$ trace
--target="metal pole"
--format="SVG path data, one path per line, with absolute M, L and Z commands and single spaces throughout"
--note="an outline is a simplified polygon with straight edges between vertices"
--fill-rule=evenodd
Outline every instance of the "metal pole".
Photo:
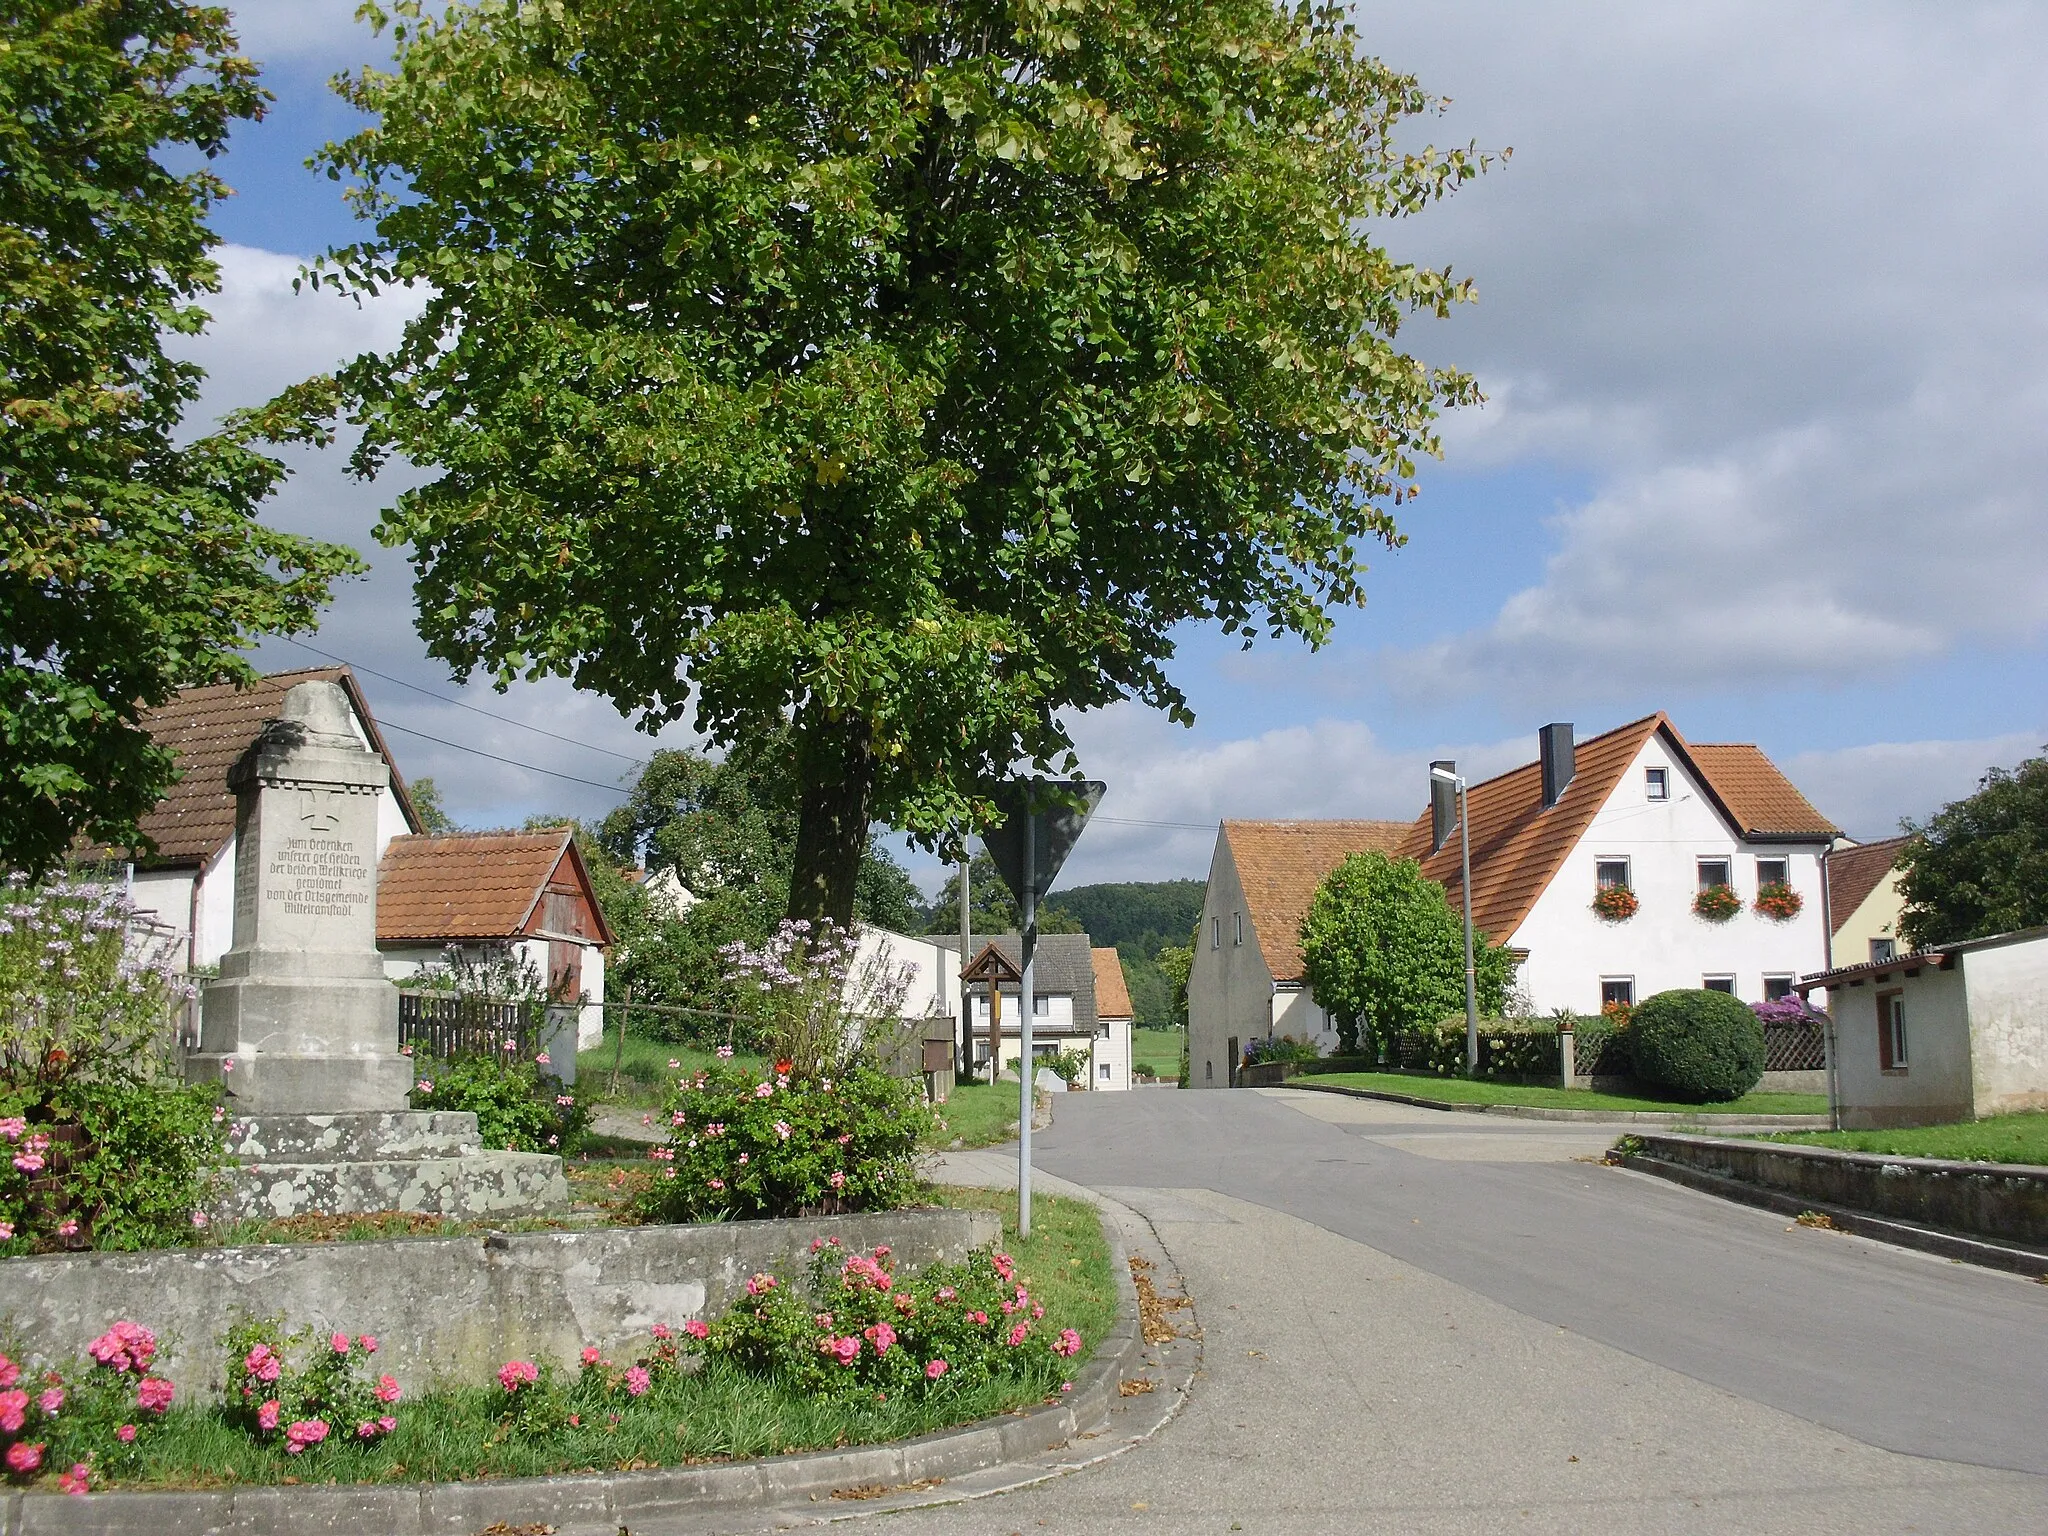
M 1023 874 L 1020 1001 L 1020 1132 L 1018 1188 L 1018 1227 L 1020 1240 L 1029 1239 L 1031 1217 L 1031 1132 L 1035 1095 L 1033 1049 L 1035 943 L 1038 934 L 1035 888 L 1035 866 L 1037 811 L 1027 812 L 1023 854 Z
M 972 936 L 970 874 L 971 862 L 964 839 L 959 869 L 958 892 L 960 907 L 960 964 L 963 969 L 972 961 L 971 940 Z M 963 979 L 960 991 L 961 1022 L 958 1070 L 958 1077 L 973 1080 L 971 1003 L 967 984 Z
M 1463 899 L 1466 1020 L 1466 1058 L 1468 1075 L 1476 1074 L 1478 1058 L 1478 1039 L 1469 839 L 1469 823 L 1465 781 L 1461 778 L 1457 782 L 1461 847 L 1461 878 Z

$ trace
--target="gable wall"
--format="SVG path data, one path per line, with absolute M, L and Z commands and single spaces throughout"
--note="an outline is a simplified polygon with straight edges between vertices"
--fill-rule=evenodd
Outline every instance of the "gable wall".
M 1738 836 L 1662 735 L 1652 734 L 1509 942 L 1530 953 L 1520 972 L 1520 986 L 1538 1013 L 1560 1008 L 1595 1013 L 1600 1005 L 1602 976 L 1633 976 L 1637 1001 L 1670 988 L 1699 988 L 1708 974 L 1734 974 L 1737 996 L 1749 1003 L 1764 997 L 1764 976 L 1808 974 L 1825 967 L 1826 922 L 1819 863 L 1822 844 L 1749 843 Z M 1730 857 L 1735 889 L 1746 905 L 1735 917 L 1719 925 L 1696 918 L 1691 909 L 1700 856 Z M 1641 909 L 1628 921 L 1610 925 L 1591 912 L 1598 859 L 1627 856 Z M 1800 915 L 1777 924 L 1749 909 L 1757 888 L 1756 859 L 1787 858 L 1793 887 L 1805 900 Z M 1670 799 L 1659 803 L 1646 798 L 1645 769 L 1662 766 L 1669 773 Z
M 1240 1043 L 1273 1032 L 1274 987 L 1244 897 L 1241 881 L 1226 838 L 1219 828 L 1191 970 L 1189 985 L 1189 1087 L 1220 1088 L 1229 1086 L 1231 1062 L 1228 1042 L 1234 1036 Z
M 1874 958 L 1870 946 L 1874 938 L 1892 939 L 1900 952 L 1908 947 L 1898 937 L 1898 922 L 1905 902 L 1899 888 L 1900 871 L 1895 868 L 1877 883 L 1845 921 L 1834 937 L 1832 965 L 1850 966 L 1864 963 Z

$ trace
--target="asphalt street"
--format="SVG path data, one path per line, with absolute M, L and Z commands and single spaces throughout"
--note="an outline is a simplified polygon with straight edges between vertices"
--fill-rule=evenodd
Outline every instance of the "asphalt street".
M 1036 1140 L 1040 1167 L 1140 1212 L 1186 1278 L 1203 1332 L 1203 1367 L 1180 1415 L 1145 1443 L 1101 1465 L 1003 1495 L 882 1515 L 879 1529 L 897 1533 L 1347 1532 L 2048 1532 L 2048 1286 L 1816 1230 L 1593 1162 L 1614 1130 L 1447 1114 L 1282 1090 L 1072 1096 Z M 976 1175 L 1004 1178 L 998 1157 L 978 1155 Z

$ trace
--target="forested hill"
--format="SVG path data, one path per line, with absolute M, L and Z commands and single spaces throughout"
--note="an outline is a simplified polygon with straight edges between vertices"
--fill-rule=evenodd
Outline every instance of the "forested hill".
M 1185 946 L 1200 914 L 1206 886 L 1202 880 L 1094 884 L 1053 891 L 1047 903 L 1073 918 L 1096 945 L 1118 949 L 1139 1026 L 1163 1027 L 1173 1022 L 1172 989 L 1156 963 L 1162 946 Z

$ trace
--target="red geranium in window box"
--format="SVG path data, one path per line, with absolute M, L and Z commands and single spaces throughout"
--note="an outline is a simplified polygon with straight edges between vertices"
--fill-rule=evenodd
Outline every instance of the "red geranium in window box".
M 1730 886 L 1723 884 L 1705 886 L 1697 893 L 1693 905 L 1694 913 L 1703 919 L 1717 923 L 1728 921 L 1741 910 L 1741 901 Z
M 1784 882 L 1770 882 L 1759 887 L 1754 907 L 1757 912 L 1775 921 L 1784 922 L 1796 917 L 1803 908 L 1803 897 Z
M 1639 900 L 1631 887 L 1624 884 L 1601 886 L 1597 891 L 1592 903 L 1593 912 L 1608 922 L 1622 922 L 1634 916 L 1640 908 Z

